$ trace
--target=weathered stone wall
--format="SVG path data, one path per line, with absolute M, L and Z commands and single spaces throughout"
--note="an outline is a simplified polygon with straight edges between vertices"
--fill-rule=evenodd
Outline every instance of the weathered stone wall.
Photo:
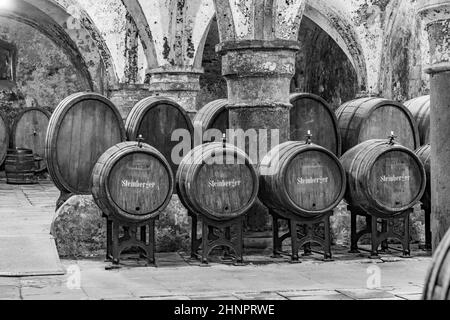
M 47 38 L 38 31 L 27 25 L 5 18 L 0 18 L 0 38 L 16 45 L 18 52 L 17 81 L 17 86 L 24 99 L 35 99 L 40 106 L 54 109 L 62 99 L 73 93 L 81 91 L 89 90 L 89 84 L 72 64 L 63 51 Z

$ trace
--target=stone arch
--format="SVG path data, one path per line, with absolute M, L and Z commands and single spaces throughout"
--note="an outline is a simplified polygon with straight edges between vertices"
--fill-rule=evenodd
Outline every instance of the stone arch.
M 76 2 L 71 0 L 16 0 L 11 8 L 3 8 L 0 12 L 0 16 L 8 18 L 28 25 L 39 31 L 50 39 L 59 47 L 63 49 L 86 83 L 86 90 L 93 90 L 101 93 L 105 93 L 108 87 L 113 86 L 118 82 L 111 56 L 108 49 L 104 43 L 102 37 L 90 18 Z
M 353 25 L 347 17 L 340 11 L 333 7 L 329 6 L 327 2 L 322 0 L 309 0 L 306 5 L 304 16 L 311 20 L 333 38 L 334 40 L 346 55 L 353 66 L 356 72 L 358 80 L 358 84 L 361 91 L 365 91 L 367 87 L 367 68 L 362 45 Z

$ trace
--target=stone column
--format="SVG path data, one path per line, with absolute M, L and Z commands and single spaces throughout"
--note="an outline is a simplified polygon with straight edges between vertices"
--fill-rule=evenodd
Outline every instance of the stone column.
M 150 94 L 156 96 L 163 96 L 171 98 L 181 105 L 189 114 L 193 118 L 197 111 L 197 97 L 200 90 L 200 76 L 204 70 L 186 66 L 163 66 L 149 71 L 150 77 Z
M 222 62 L 223 76 L 227 79 L 230 117 L 230 129 L 254 130 L 267 129 L 269 133 L 267 139 L 263 135 L 259 141 L 259 147 L 269 151 L 278 144 L 289 140 L 289 112 L 291 105 L 289 101 L 291 81 L 295 73 L 295 57 L 299 47 L 298 42 L 287 40 L 244 40 L 218 44 L 217 50 L 222 56 Z M 279 140 L 272 143 L 270 130 L 277 130 L 279 134 Z M 257 156 L 249 154 L 256 164 L 264 154 L 259 152 Z
M 298 42 L 286 40 L 243 40 L 218 44 L 217 50 L 222 56 L 222 63 L 223 75 L 227 82 L 229 106 L 229 129 L 240 129 L 249 134 L 246 143 L 246 150 L 256 166 L 265 154 L 278 144 L 289 140 L 290 130 L 290 85 L 295 72 L 295 57 L 299 47 Z M 264 234 L 254 234 L 266 231 L 270 226 L 270 221 L 267 209 L 259 202 L 248 214 L 246 223 L 248 231 L 258 238 L 265 238 Z M 266 244 L 253 240 L 249 245 L 263 248 Z M 257 144 L 257 154 L 253 153 L 250 143 Z M 257 139 L 251 138 L 252 132 L 257 134 Z M 261 129 L 268 130 L 266 135 Z M 236 140 L 230 142 L 236 144 Z M 271 237 L 268 233 L 266 238 Z
M 431 141 L 432 153 L 431 160 L 432 216 L 433 248 L 435 251 L 443 238 L 450 227 L 450 139 L 450 59 L 450 1 L 446 0 L 423 0 L 419 2 L 419 13 L 424 19 L 429 36 L 431 60 L 430 65 L 426 71 L 431 77 Z

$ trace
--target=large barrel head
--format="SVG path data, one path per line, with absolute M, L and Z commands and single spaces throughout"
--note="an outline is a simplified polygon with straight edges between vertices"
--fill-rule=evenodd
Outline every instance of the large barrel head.
M 304 141 L 308 131 L 310 131 L 314 138 L 314 143 L 323 147 L 331 151 L 337 156 L 341 156 L 341 139 L 337 123 L 336 115 L 328 103 L 320 97 L 312 94 L 304 93 L 297 93 L 290 96 L 290 101 L 293 106 L 290 112 L 290 140 L 295 141 Z
M 181 164 L 177 177 L 177 182 L 179 191 L 179 195 L 188 208 L 196 214 L 204 215 L 212 219 L 219 220 L 230 220 L 241 216 L 247 212 L 255 202 L 258 194 L 258 178 L 256 172 L 249 159 L 241 150 L 231 145 L 219 143 L 212 143 L 197 147 L 188 154 Z
M 426 176 L 424 167 L 421 161 L 412 151 L 405 147 L 387 140 L 369 140 L 349 150 L 341 159 L 348 176 L 347 202 L 363 210 L 368 214 L 381 218 L 388 218 L 401 214 L 410 209 L 422 198 L 426 185 Z
M 343 144 L 343 152 L 347 152 L 348 150 L 365 141 L 376 139 L 386 139 L 393 131 L 397 137 L 397 142 L 402 145 L 414 151 L 420 144 L 419 134 L 417 124 L 409 110 L 403 105 L 397 102 L 379 98 L 370 97 L 355 100 L 345 103 L 336 111 Z
M 320 146 L 306 143 L 290 141 L 282 144 L 273 149 L 262 161 L 259 169 L 261 185 L 260 199 L 265 205 L 281 214 L 286 211 L 304 218 L 316 218 L 334 209 L 344 197 L 346 184 L 346 177 L 345 172 L 338 159 L 332 152 Z
M 91 188 L 91 176 L 93 168 L 99 158 L 107 149 L 116 144 L 126 140 L 125 128 L 119 112 L 116 108 L 107 98 L 95 93 L 77 93 L 63 100 L 55 110 L 51 118 L 46 137 L 46 159 L 49 172 L 56 186 L 62 191 L 77 194 L 90 194 Z
M 167 207 L 173 192 L 173 175 L 169 164 L 162 154 L 154 148 L 146 144 L 139 144 L 135 142 L 127 142 L 116 145 L 105 152 L 95 166 L 92 181 L 93 186 L 92 191 L 94 197 L 106 214 L 114 215 L 120 219 L 138 222 L 156 217 L 161 211 Z

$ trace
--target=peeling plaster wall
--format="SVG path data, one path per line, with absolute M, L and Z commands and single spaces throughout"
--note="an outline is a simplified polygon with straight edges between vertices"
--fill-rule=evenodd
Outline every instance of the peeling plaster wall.
M 156 0 L 152 1 L 142 0 L 124 0 L 125 4 L 135 19 L 140 33 L 145 45 L 150 53 L 148 64 L 150 68 L 154 68 L 168 66 L 183 66 L 196 68 L 201 67 L 195 63 L 202 60 L 196 59 L 197 53 L 203 45 L 204 37 L 209 27 L 212 18 L 215 12 L 212 0 Z
M 137 33 L 137 29 L 134 22 L 121 0 L 77 0 L 80 5 L 89 15 L 92 19 L 104 40 L 111 54 L 119 82 L 124 83 L 143 83 L 145 76 L 145 71 L 147 67 L 147 62 L 145 58 L 141 42 Z
M 76 92 L 89 90 L 89 83 L 72 63 L 63 50 L 55 45 L 52 41 L 35 29 L 26 25 L 10 19 L 0 18 L 0 39 L 13 43 L 17 47 L 18 51 L 17 79 L 16 80 L 17 86 L 20 93 L 26 101 L 36 100 L 39 106 L 45 107 L 49 109 L 54 109 L 60 101 L 69 95 Z

